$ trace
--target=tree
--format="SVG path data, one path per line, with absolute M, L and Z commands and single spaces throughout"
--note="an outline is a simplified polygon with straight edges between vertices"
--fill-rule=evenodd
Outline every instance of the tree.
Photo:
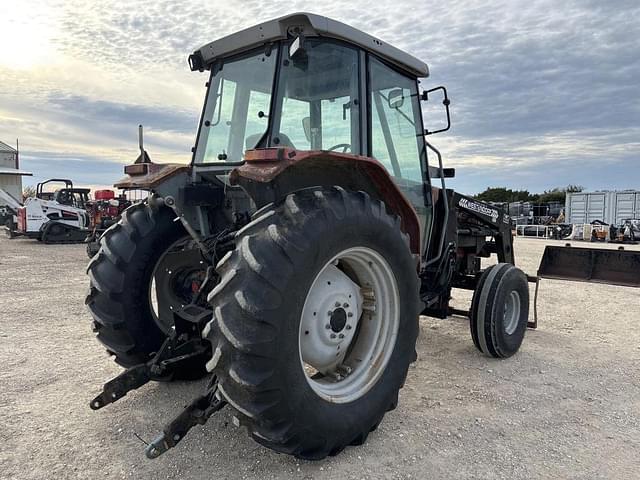
M 489 187 L 484 191 L 476 195 L 475 198 L 482 201 L 491 202 L 508 202 L 529 201 L 531 194 L 526 190 L 513 190 L 502 187 Z
M 36 193 L 36 189 L 34 186 L 30 185 L 24 188 L 22 193 L 23 197 L 23 201 L 30 197 L 35 197 Z
M 540 203 L 555 202 L 565 203 L 567 193 L 574 193 L 583 191 L 584 187 L 577 185 L 569 185 L 564 188 L 554 188 L 550 190 L 547 190 L 540 195 L 537 201 Z
M 557 187 L 547 190 L 540 194 L 532 194 L 526 190 L 512 190 L 505 187 L 490 187 L 475 196 L 476 199 L 488 202 L 531 202 L 536 203 L 559 202 L 564 203 L 566 198 L 566 193 L 572 193 L 584 191 L 584 187 L 577 185 L 568 185 L 567 187 L 561 188 Z

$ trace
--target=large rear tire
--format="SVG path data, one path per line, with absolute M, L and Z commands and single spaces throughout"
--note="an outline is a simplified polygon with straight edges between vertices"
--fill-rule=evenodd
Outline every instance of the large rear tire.
M 163 343 L 172 324 L 171 315 L 157 310 L 152 301 L 152 286 L 156 268 L 171 247 L 188 236 L 180 223 L 174 221 L 175 215 L 167 208 L 151 208 L 145 202 L 131 206 L 125 210 L 120 221 L 108 229 L 100 238 L 100 249 L 90 262 L 87 271 L 90 278 L 90 290 L 85 301 L 93 318 L 93 328 L 98 339 L 115 358 L 116 363 L 126 368 L 148 361 Z M 169 375 L 166 379 L 196 379 L 206 374 L 205 364 L 210 355 L 202 355 L 182 364 Z
M 318 459 L 337 454 L 346 446 L 362 444 L 388 411 L 395 407 L 410 364 L 416 357 L 415 349 L 421 305 L 415 258 L 410 251 L 407 236 L 401 232 L 399 218 L 389 215 L 382 202 L 372 200 L 363 192 L 350 192 L 337 188 L 315 188 L 290 194 L 283 203 L 262 209 L 252 221 L 236 235 L 236 248 L 217 265 L 221 280 L 209 297 L 215 315 L 202 334 L 213 343 L 214 352 L 207 368 L 218 376 L 220 390 L 252 437 L 264 446 L 305 459 Z

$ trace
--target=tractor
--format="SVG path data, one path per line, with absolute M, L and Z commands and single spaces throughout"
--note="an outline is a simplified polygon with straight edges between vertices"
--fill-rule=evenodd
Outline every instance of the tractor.
M 94 194 L 94 199 L 87 202 L 85 206 L 89 215 L 90 221 L 88 234 L 85 239 L 87 256 L 91 258 L 99 251 L 99 238 L 106 229 L 118 221 L 122 212 L 132 204 L 125 194 L 121 194 L 116 197 L 114 190 L 105 189 L 107 190 L 96 190 Z
M 87 266 L 90 288 L 86 300 L 97 339 L 124 369 L 89 404 L 96 411 L 149 382 L 209 378 L 205 391 L 180 412 L 146 448 L 146 457 L 155 458 L 177 445 L 193 426 L 203 423 L 227 404 L 234 412 L 234 421 L 263 446 L 304 459 L 321 459 L 363 442 L 396 405 L 410 365 L 415 359 L 420 314 L 444 319 L 455 312 L 469 317 L 472 341 L 478 350 L 489 357 L 508 358 L 519 350 L 529 323 L 529 277 L 515 266 L 510 217 L 500 209 L 445 188 L 445 179 L 455 175 L 426 137 L 450 128 L 449 99 L 445 87 L 421 90 L 419 81 L 429 75 L 427 64 L 385 42 L 342 23 L 315 14 L 295 13 L 251 27 L 204 45 L 188 57 L 191 71 L 208 72 L 207 91 L 190 164 L 156 164 L 141 155 L 115 186 L 124 190 L 148 190 L 147 201 L 132 205 L 100 238 L 100 249 Z M 421 104 L 435 99 L 443 104 L 442 126 L 432 129 L 424 128 Z M 449 306 L 452 288 L 474 290 L 469 311 L 457 311 Z M 496 254 L 498 263 L 483 269 L 480 260 Z

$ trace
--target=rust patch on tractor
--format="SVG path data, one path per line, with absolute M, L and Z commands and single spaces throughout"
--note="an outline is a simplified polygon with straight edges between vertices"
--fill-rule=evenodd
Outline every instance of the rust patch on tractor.
M 190 171 L 191 166 L 182 164 L 158 164 L 151 162 L 149 163 L 137 163 L 125 166 L 124 171 L 126 175 L 115 183 L 114 187 L 122 189 L 152 189 L 169 178 L 180 173 Z

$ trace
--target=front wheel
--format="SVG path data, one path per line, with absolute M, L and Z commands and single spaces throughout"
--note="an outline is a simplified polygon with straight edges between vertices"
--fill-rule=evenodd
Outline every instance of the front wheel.
M 208 297 L 215 313 L 204 334 L 213 343 L 214 353 L 207 367 L 218 376 L 220 390 L 255 440 L 272 449 L 307 459 L 320 459 L 337 453 L 348 445 L 361 444 L 382 419 L 385 413 L 395 407 L 410 364 L 414 360 L 420 308 L 419 287 L 415 261 L 409 249 L 407 236 L 401 232 L 398 218 L 388 214 L 383 203 L 372 200 L 364 193 L 333 188 L 305 190 L 289 195 L 284 202 L 266 209 L 236 236 L 236 249 L 218 264 L 221 281 Z
M 482 274 L 473 295 L 470 319 L 471 336 L 476 347 L 485 355 L 496 358 L 507 358 L 516 353 L 522 344 L 527 326 L 529 310 L 529 296 L 528 283 L 525 273 L 510 263 L 498 263 L 487 268 Z

